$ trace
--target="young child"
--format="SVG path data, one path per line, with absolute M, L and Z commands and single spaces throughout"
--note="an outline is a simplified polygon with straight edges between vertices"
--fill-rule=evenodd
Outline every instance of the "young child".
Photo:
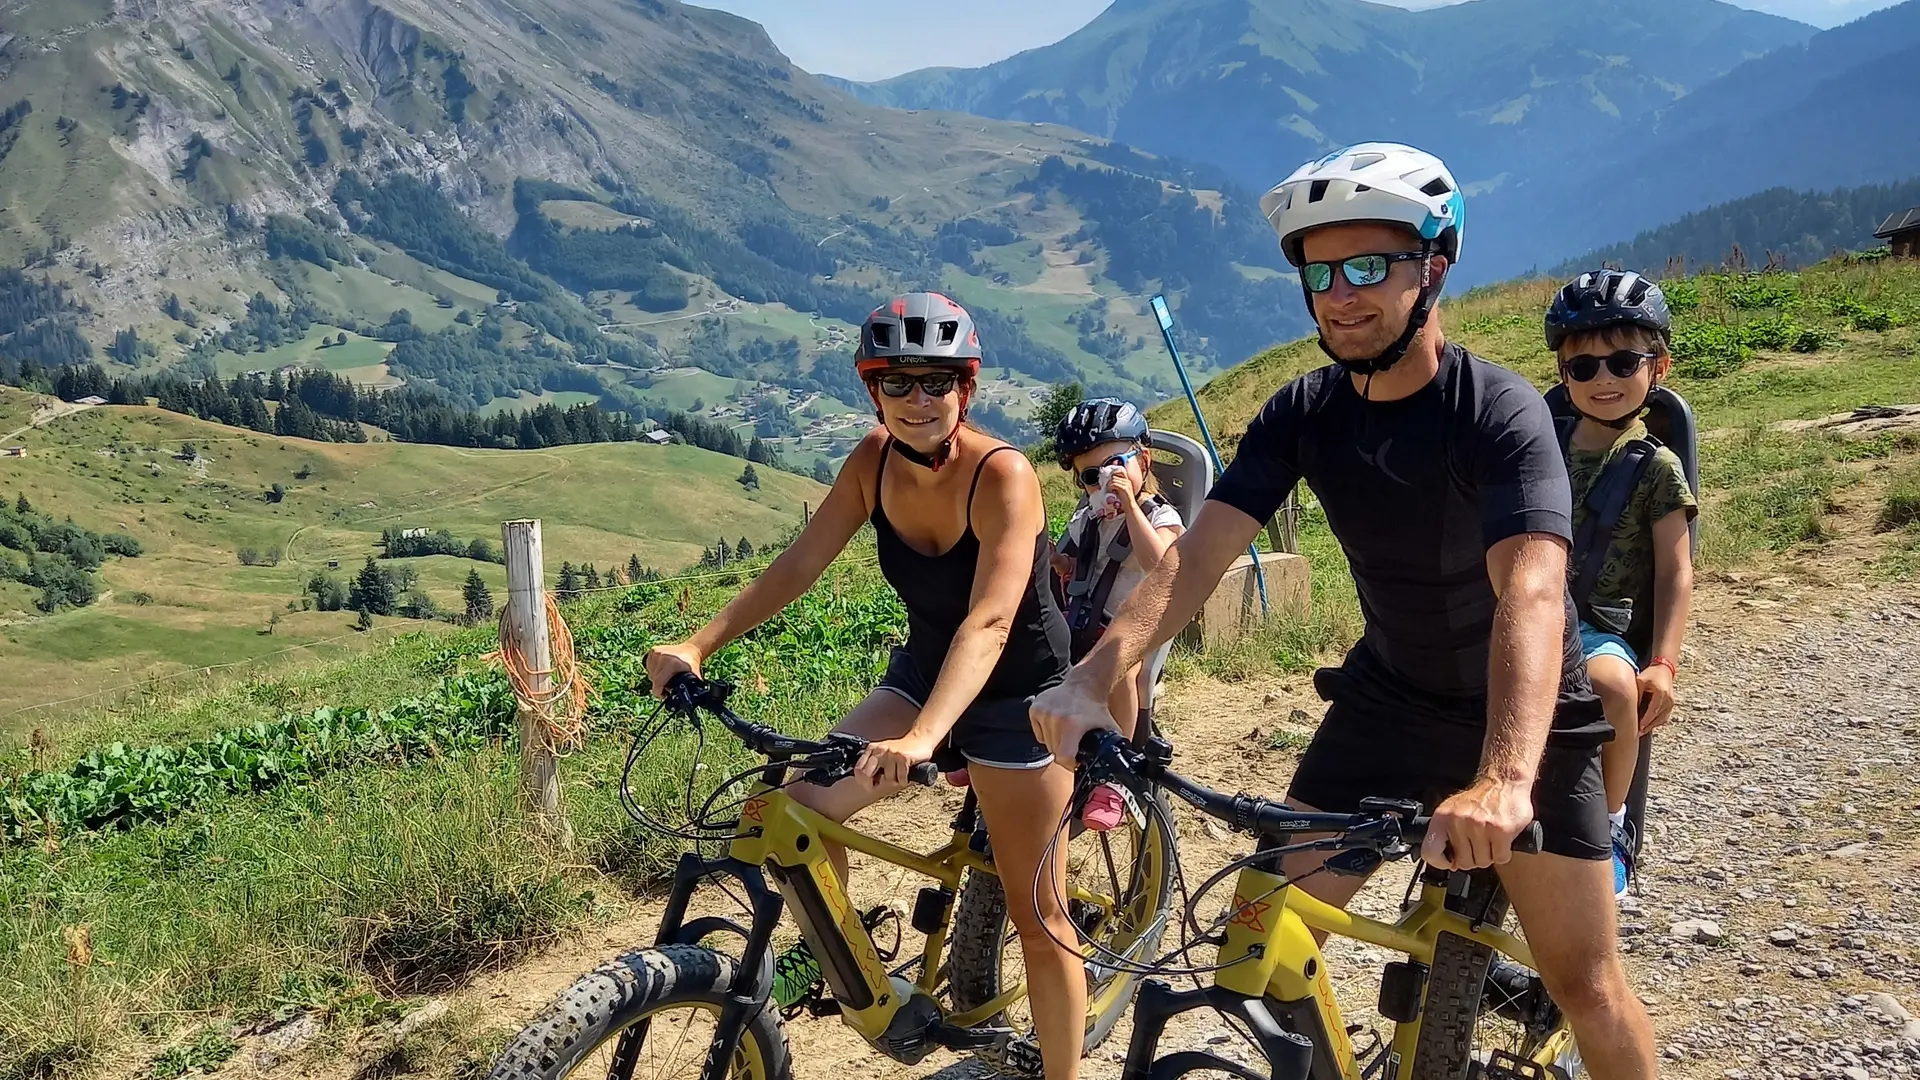
M 1059 462 L 1074 475 L 1083 495 L 1059 542 L 1053 567 L 1061 580 L 1065 614 L 1072 635 L 1070 655 L 1076 663 L 1088 653 L 1127 597 L 1148 575 L 1184 527 L 1177 509 L 1159 496 L 1152 474 L 1151 451 L 1146 418 L 1134 404 L 1101 397 L 1079 404 L 1060 424 L 1054 436 Z M 1132 736 L 1151 708 L 1151 664 L 1141 664 L 1116 686 L 1109 700 L 1110 713 L 1123 732 Z M 1111 827 L 1119 821 L 1120 801 L 1116 792 L 1097 789 L 1088 808 L 1086 821 L 1093 828 Z
M 1623 896 L 1632 873 L 1633 838 L 1627 832 L 1625 805 L 1634 777 L 1641 736 L 1668 722 L 1673 709 L 1676 662 L 1681 652 L 1693 581 L 1689 525 L 1698 507 L 1678 456 L 1663 446 L 1642 458 L 1636 440 L 1651 440 L 1640 418 L 1652 389 L 1669 370 L 1670 312 L 1660 288 L 1635 273 L 1608 270 L 1584 274 L 1558 292 L 1546 317 L 1547 343 L 1557 354 L 1562 381 L 1579 416 L 1565 445 L 1572 486 L 1576 548 L 1569 563 L 1589 676 L 1616 736 L 1603 752 L 1604 787 L 1612 824 L 1615 893 Z M 1606 549 L 1596 571 L 1582 565 L 1581 531 L 1598 511 L 1588 505 L 1610 464 L 1620 462 L 1625 507 L 1610 535 L 1592 539 Z M 1629 640 L 1651 641 L 1651 655 L 1639 655 Z M 1627 471 L 1639 462 L 1637 478 Z

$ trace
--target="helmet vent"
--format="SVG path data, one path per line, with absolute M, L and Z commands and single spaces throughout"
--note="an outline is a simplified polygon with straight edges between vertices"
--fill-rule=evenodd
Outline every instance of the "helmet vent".
M 873 345 L 879 349 L 886 349 L 891 347 L 892 325 L 877 322 L 869 325 L 873 340 Z
M 1373 189 L 1371 185 L 1361 184 L 1355 184 L 1355 194 L 1365 193 Z
M 1450 193 L 1453 189 L 1443 177 L 1436 177 L 1420 189 L 1425 194 L 1436 197 Z
M 917 317 L 909 317 L 904 320 L 904 337 L 907 344 L 924 348 L 926 344 L 925 337 L 925 329 L 926 319 Z
M 1349 171 L 1357 172 L 1385 160 L 1386 156 L 1380 153 L 1369 152 L 1354 155 L 1349 161 Z
M 1316 180 L 1311 183 L 1308 199 L 1309 204 L 1323 201 L 1330 182 L 1326 180 Z
M 937 345 L 945 347 L 953 344 L 956 338 L 959 324 L 957 320 L 943 320 L 938 323 L 938 336 Z

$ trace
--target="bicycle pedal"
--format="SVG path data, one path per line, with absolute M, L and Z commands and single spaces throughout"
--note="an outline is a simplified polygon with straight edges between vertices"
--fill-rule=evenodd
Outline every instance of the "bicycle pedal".
M 997 1066 L 1005 1073 L 1016 1076 L 1039 1079 L 1044 1076 L 1044 1064 L 1037 1041 L 1029 1035 L 1013 1036 L 999 1052 Z
M 1012 1038 L 1010 1029 L 969 1029 L 942 1022 L 933 1027 L 928 1034 L 929 1040 L 939 1046 L 954 1051 L 969 1052 L 989 1049 L 1000 1039 Z
M 1485 1061 L 1476 1059 L 1468 1074 L 1468 1080 L 1570 1080 L 1563 1070 L 1551 1065 L 1546 1065 L 1521 1058 L 1507 1051 L 1495 1049 L 1488 1051 Z

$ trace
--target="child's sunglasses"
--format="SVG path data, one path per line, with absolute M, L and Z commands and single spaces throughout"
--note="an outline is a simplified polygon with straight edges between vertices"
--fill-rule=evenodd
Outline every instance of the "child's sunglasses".
M 1079 470 L 1076 476 L 1082 486 L 1090 488 L 1099 484 L 1101 470 L 1107 467 L 1117 465 L 1123 465 L 1141 452 L 1136 448 L 1110 458 L 1098 465 Z
M 1367 287 L 1379 284 L 1385 280 L 1393 263 L 1423 259 L 1427 256 L 1421 252 L 1395 252 L 1357 255 L 1338 262 L 1310 262 L 1301 267 L 1302 281 L 1311 293 L 1324 293 L 1332 287 L 1335 266 L 1339 267 L 1343 276 L 1353 287 Z
M 1589 354 L 1580 354 L 1567 358 L 1561 365 L 1562 372 L 1571 381 L 1585 383 L 1597 377 L 1602 365 L 1616 378 L 1625 379 L 1633 377 L 1643 366 L 1657 358 L 1657 353 L 1623 349 L 1602 357 Z
M 917 384 L 929 397 L 938 398 L 943 397 L 953 391 L 959 379 L 959 374 L 949 371 L 936 371 L 917 374 L 898 372 L 886 372 L 873 377 L 882 394 L 891 398 L 903 398 L 908 396 Z

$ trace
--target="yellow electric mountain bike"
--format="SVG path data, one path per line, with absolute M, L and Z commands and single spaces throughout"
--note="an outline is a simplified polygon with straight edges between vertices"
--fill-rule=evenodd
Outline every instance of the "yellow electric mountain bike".
M 1428 823 L 1418 804 L 1369 799 L 1356 814 L 1305 813 L 1255 796 L 1216 792 L 1168 770 L 1172 747 L 1161 739 L 1136 748 L 1113 732 L 1089 734 L 1080 754 L 1079 790 L 1103 782 L 1167 791 L 1201 812 L 1262 839 L 1260 850 L 1225 867 L 1194 893 L 1188 904 L 1189 945 L 1217 946 L 1214 965 L 1188 973 L 1213 975 L 1212 984 L 1178 992 L 1159 978 L 1146 979 L 1138 994 L 1123 1080 L 1173 1080 L 1178 1077 L 1229 1076 L 1247 1080 L 1424 1080 L 1569 1080 L 1583 1071 L 1571 1031 L 1537 979 L 1525 941 L 1503 929 L 1509 905 L 1492 871 L 1464 873 L 1422 868 L 1400 918 L 1390 925 L 1319 902 L 1281 875 L 1280 857 L 1293 851 L 1333 851 L 1324 872 L 1364 876 L 1390 860 L 1416 857 Z M 1358 1050 L 1335 997 L 1333 979 L 1312 930 L 1371 943 L 1408 957 L 1385 966 L 1378 1001 L 1378 1014 L 1395 1025 L 1393 1036 Z M 1173 1016 L 1206 1007 L 1241 1023 L 1267 1064 L 1261 1071 L 1204 1050 L 1159 1055 L 1158 1043 Z M 1205 893 L 1237 871 L 1231 904 L 1211 927 L 1200 927 L 1192 912 Z M 1514 843 L 1516 852 L 1538 851 L 1538 824 Z
M 589 1076 L 618 1080 L 678 1076 L 718 1080 L 785 1080 L 791 1073 L 780 1011 L 769 1002 L 774 979 L 773 936 L 784 911 L 790 911 L 832 997 L 812 1000 L 815 1012 L 836 1012 L 877 1050 L 900 1062 L 913 1064 L 937 1047 L 978 1053 L 1001 1072 L 1038 1077 L 1041 1063 L 1031 1027 L 1022 1021 L 1025 993 L 1000 885 L 974 795 L 969 790 L 945 847 L 919 854 L 829 820 L 794 801 L 784 789 L 795 781 L 829 784 L 849 776 L 866 742 L 840 733 L 818 741 L 795 738 L 736 716 L 725 704 L 732 687 L 683 675 L 671 683 L 662 714 L 698 725 L 709 716 L 768 761 L 734 778 L 748 783 L 744 800 L 717 815 L 712 807 L 733 782 L 719 784 L 689 831 L 661 826 L 623 793 L 623 802 L 642 824 L 690 839 L 723 838 L 729 848 L 723 857 L 682 854 L 654 945 L 619 956 L 579 980 L 503 1049 L 491 1074 L 495 1080 Z M 1079 836 L 1070 846 L 1068 911 L 1089 950 L 1120 962 L 1088 961 L 1087 1046 L 1104 1040 L 1134 995 L 1137 968 L 1154 957 L 1166 923 L 1174 849 L 1165 806 L 1149 798 L 1122 828 Z M 911 926 L 926 937 L 919 956 L 893 968 L 827 857 L 826 840 L 933 880 L 912 905 Z M 697 888 L 731 881 L 744 888 L 747 923 L 716 916 L 690 917 Z M 939 774 L 931 763 L 914 769 L 915 782 L 931 785 Z M 712 940 L 738 940 L 737 951 L 710 947 Z M 647 736 L 636 736 L 631 766 Z

